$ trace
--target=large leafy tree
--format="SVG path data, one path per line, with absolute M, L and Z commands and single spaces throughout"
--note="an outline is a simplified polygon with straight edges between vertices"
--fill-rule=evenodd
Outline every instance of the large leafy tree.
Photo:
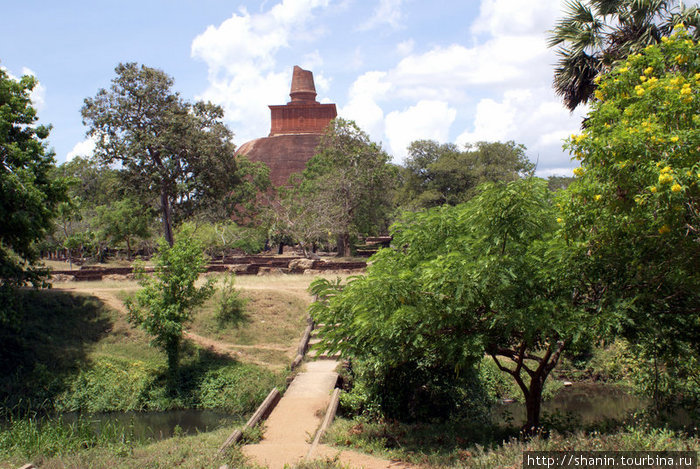
M 235 190 L 244 179 L 235 159 L 231 133 L 222 122 L 223 109 L 210 103 L 199 102 L 191 104 L 183 100 L 178 93 L 172 91 L 173 80 L 161 70 L 126 62 L 115 67 L 116 75 L 109 90 L 101 89 L 95 97 L 86 99 L 82 111 L 84 123 L 89 126 L 88 135 L 96 138 L 97 144 L 95 155 L 104 164 L 120 163 L 122 176 L 128 185 L 145 199 L 157 198 L 165 239 L 173 245 L 173 223 L 202 211 L 230 212 L 239 201 L 231 197 L 239 193 Z
M 317 280 L 312 287 L 321 300 L 312 306 L 312 316 L 321 326 L 320 335 L 324 347 L 370 364 L 369 369 L 379 369 L 389 376 L 397 369 L 414 370 L 403 374 L 407 381 L 396 386 L 413 386 L 417 389 L 429 386 L 432 370 L 451 370 L 454 380 L 487 354 L 491 355 L 501 369 L 510 374 L 523 392 L 527 408 L 527 431 L 539 427 L 540 405 L 544 383 L 565 349 L 586 340 L 602 318 L 577 306 L 581 293 L 574 289 L 576 278 L 569 262 L 569 251 L 557 233 L 556 210 L 544 180 L 530 178 L 505 184 L 491 185 L 467 202 L 454 207 L 444 206 L 412 214 L 393 227 L 393 248 L 381 250 L 373 257 L 366 276 L 355 278 L 342 287 L 324 280 Z M 411 376 L 427 376 L 425 382 L 410 382 Z
M 618 62 L 650 45 L 659 43 L 662 37 L 669 35 L 675 25 L 684 22 L 696 38 L 700 35 L 700 12 L 696 5 L 681 11 L 677 7 L 678 2 L 671 0 L 569 0 L 566 4 L 565 16 L 557 23 L 549 39 L 549 47 L 558 47 L 559 61 L 555 70 L 554 88 L 563 99 L 566 106 L 571 110 L 591 99 L 596 88 L 595 79 L 599 74 L 609 71 Z
M 313 201 L 303 213 L 298 213 L 303 217 L 314 216 L 318 222 L 327 222 L 325 226 L 304 229 L 316 232 L 323 230 L 336 236 L 338 241 L 338 255 L 349 256 L 351 248 L 350 243 L 352 235 L 371 235 L 386 229 L 391 208 L 391 197 L 395 179 L 395 168 L 389 163 L 390 157 L 379 145 L 371 141 L 366 133 L 359 129 L 354 122 L 338 118 L 331 121 L 316 150 L 316 154 L 310 161 L 289 196 L 298 200 L 308 197 Z M 287 204 L 293 214 L 295 202 L 290 199 Z M 297 225 L 306 224 L 301 220 Z
M 529 161 L 525 153 L 525 147 L 512 141 L 504 142 L 479 142 L 462 150 L 452 143 L 442 144 L 429 140 L 419 140 L 411 143 L 408 150 L 408 157 L 400 173 L 401 185 L 398 195 L 399 203 L 403 208 L 414 209 L 427 208 L 444 204 L 454 205 L 465 201 L 474 195 L 477 186 L 486 182 L 511 181 L 527 175 L 534 169 L 534 165 Z
M 54 163 L 53 152 L 47 151 L 45 141 L 49 133 L 49 127 L 37 124 L 38 119 L 29 95 L 36 84 L 36 78 L 24 75 L 19 81 L 9 77 L 5 70 L 0 68 L 0 221 L 0 294 L 0 324 L 9 318 L 9 292 L 13 287 L 31 282 L 38 286 L 41 280 L 41 273 L 36 263 L 39 255 L 35 242 L 43 239 L 49 229 L 58 204 L 65 198 L 65 188 L 61 180 L 52 178 Z
M 650 363 L 649 370 L 654 370 L 647 382 L 651 394 L 658 398 L 662 396 L 667 378 L 675 374 L 698 396 L 700 352 L 700 92 L 700 45 L 681 27 L 668 38 L 633 55 L 601 79 L 584 132 L 569 139 L 568 147 L 582 165 L 574 171 L 577 177 L 567 197 L 562 199 L 562 221 L 573 247 L 581 246 L 581 265 L 587 267 L 586 275 L 598 307 L 616 312 L 623 320 L 621 330 Z

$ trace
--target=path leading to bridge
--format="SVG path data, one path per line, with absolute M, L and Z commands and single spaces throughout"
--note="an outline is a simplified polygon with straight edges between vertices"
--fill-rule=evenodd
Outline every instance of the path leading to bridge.
M 307 456 L 315 435 L 321 424 L 330 400 L 331 392 L 336 385 L 338 361 L 327 359 L 319 359 L 305 364 L 302 372 L 297 375 L 265 423 L 264 435 L 261 442 L 243 447 L 243 452 L 256 463 L 272 469 L 282 469 L 286 464 L 290 467 L 300 462 Z M 406 465 L 347 450 L 341 450 L 325 445 L 319 445 L 309 459 L 338 458 L 341 464 L 353 467 L 363 467 L 369 469 L 409 467 Z
M 245 446 L 242 451 L 256 463 L 272 469 L 282 469 L 286 464 L 290 467 L 302 461 L 308 454 L 314 437 L 322 422 L 337 380 L 336 370 L 339 364 L 337 360 L 319 357 L 303 365 L 303 369 L 295 378 L 265 423 L 265 429 L 262 441 L 256 444 Z M 342 465 L 354 468 L 377 469 L 404 469 L 412 467 L 407 463 L 391 461 L 355 451 L 336 448 L 321 444 L 316 447 L 309 459 L 337 459 Z M 93 294 L 110 307 L 123 314 L 127 313 L 125 306 L 116 295 L 125 288 L 95 287 L 90 284 L 71 284 L 55 286 L 59 290 Z M 236 357 L 237 353 L 235 345 L 209 339 L 193 333 L 186 333 L 187 338 L 218 353 L 226 354 Z

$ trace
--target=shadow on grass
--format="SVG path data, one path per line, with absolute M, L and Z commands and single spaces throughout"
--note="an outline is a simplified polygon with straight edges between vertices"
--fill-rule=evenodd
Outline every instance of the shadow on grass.
M 89 347 L 109 333 L 113 325 L 108 308 L 98 298 L 50 290 L 25 290 L 18 292 L 17 322 L 10 326 L 0 326 L 0 375 L 5 377 L 0 383 L 0 411 L 18 413 L 30 411 L 51 411 L 55 397 L 65 389 L 71 377 L 77 375 L 87 364 Z

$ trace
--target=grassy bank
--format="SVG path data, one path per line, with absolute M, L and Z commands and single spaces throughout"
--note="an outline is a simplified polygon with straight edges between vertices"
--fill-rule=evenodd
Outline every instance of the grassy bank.
M 553 431 L 548 437 L 540 436 L 528 440 L 522 439 L 516 430 L 496 427 L 487 428 L 464 422 L 405 424 L 394 422 L 370 422 L 357 417 L 353 420 L 337 419 L 324 440 L 328 443 L 339 447 L 346 447 L 389 459 L 411 462 L 426 467 L 471 467 L 488 468 L 521 467 L 523 451 L 697 451 L 700 446 L 700 437 L 642 425 L 635 427 L 627 426 L 610 433 L 588 432 L 579 431 L 561 434 Z
M 13 432 L 0 432 L 0 469 L 18 468 L 29 461 L 43 469 L 62 469 L 67 467 L 94 468 L 152 468 L 171 467 L 188 468 L 217 467 L 227 463 L 232 467 L 244 467 L 244 459 L 239 447 L 232 447 L 222 455 L 218 455 L 218 448 L 232 430 L 224 428 L 191 436 L 178 436 L 160 441 L 137 441 L 127 430 L 104 424 L 97 430 L 83 421 L 69 425 L 56 421 L 39 425 L 34 421 L 25 419 L 13 427 Z
M 28 461 L 47 467 L 215 467 L 227 462 L 240 467 L 241 454 L 236 448 L 223 457 L 216 456 L 217 449 L 233 429 L 227 428 L 190 436 L 181 436 L 158 442 L 137 439 L 127 428 L 109 424 L 90 425 L 81 419 L 69 424 L 57 417 L 46 418 L 66 411 L 84 413 L 119 411 L 145 411 L 179 409 L 211 409 L 241 416 L 250 414 L 274 386 L 283 388 L 291 356 L 304 327 L 308 297 L 304 290 L 311 278 L 294 280 L 291 287 L 270 279 L 257 281 L 253 287 L 243 292 L 248 304 L 241 322 L 220 325 L 215 319 L 216 297 L 204 306 L 189 330 L 198 335 L 198 339 L 224 345 L 226 350 L 201 346 L 193 340 L 186 340 L 182 349 L 180 370 L 175 389 L 168 388 L 166 357 L 159 350 L 149 346 L 149 337 L 129 324 L 119 301 L 137 287 L 134 282 L 72 282 L 61 285 L 72 290 L 24 291 L 15 327 L 3 327 L 0 331 L 0 373 L 7 378 L 0 382 L 0 406 L 5 422 L 0 429 L 0 467 L 17 467 Z
M 27 411 L 59 411 L 102 412 L 136 410 L 163 410 L 184 408 L 221 409 L 234 414 L 244 414 L 252 411 L 271 388 L 284 382 L 284 375 L 257 365 L 234 360 L 230 357 L 216 354 L 188 342 L 184 343 L 180 372 L 175 390 L 168 390 L 166 360 L 162 353 L 149 345 L 149 338 L 141 331 L 132 327 L 119 312 L 106 306 L 94 296 L 56 291 L 32 291 L 24 294 L 24 305 L 19 329 L 2 331 L 2 373 L 9 377 L 0 384 L 0 402 L 5 411 L 17 415 Z

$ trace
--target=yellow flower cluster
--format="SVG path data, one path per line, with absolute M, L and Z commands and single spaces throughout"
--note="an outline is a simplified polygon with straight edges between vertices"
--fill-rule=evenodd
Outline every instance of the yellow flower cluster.
M 636 85 L 635 87 L 635 91 L 638 97 L 639 96 L 643 96 L 645 92 L 644 88 L 640 85 Z
M 646 68 L 643 73 L 646 75 L 651 75 L 653 73 L 654 69 L 652 66 L 650 66 Z
M 601 200 L 602 196 L 601 194 L 597 194 L 594 196 L 594 200 L 597 201 Z
M 581 176 L 585 173 L 584 172 L 583 168 L 579 167 L 575 168 L 574 167 L 573 174 L 580 177 Z
M 676 183 L 671 187 L 671 191 L 674 192 L 679 192 L 683 189 L 682 188 L 678 183 Z
M 660 184 L 664 184 L 672 182 L 674 178 L 673 179 L 673 175 L 669 174 L 660 174 L 658 180 L 658 181 Z
M 682 88 L 680 92 L 681 95 L 690 95 L 692 92 L 691 88 L 689 83 L 685 83 Z

